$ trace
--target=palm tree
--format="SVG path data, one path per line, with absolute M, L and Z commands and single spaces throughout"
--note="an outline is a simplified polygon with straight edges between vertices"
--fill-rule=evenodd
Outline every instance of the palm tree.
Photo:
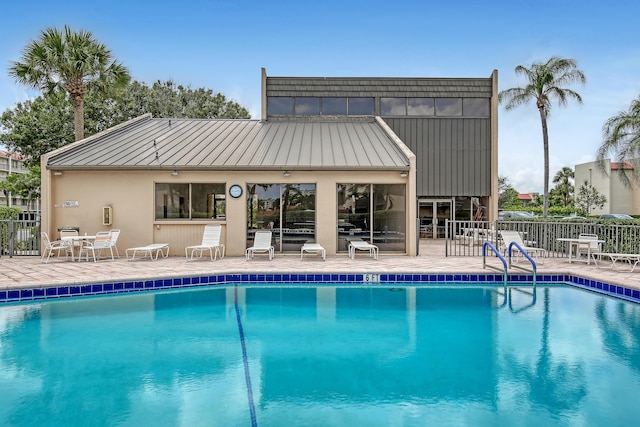
M 557 172 L 553 179 L 553 183 L 557 185 L 558 190 L 563 194 L 564 206 L 568 206 L 571 198 L 571 194 L 572 194 L 574 190 L 574 186 L 572 185 L 570 180 L 575 177 L 573 170 L 569 167 L 564 166 L 561 170 Z
M 549 155 L 547 119 L 551 108 L 551 101 L 555 99 L 562 107 L 567 104 L 568 99 L 573 99 L 582 104 L 582 97 L 573 90 L 561 87 L 563 85 L 575 82 L 586 84 L 586 78 L 582 72 L 578 70 L 576 60 L 561 58 L 553 56 L 546 63 L 535 62 L 528 68 L 519 64 L 515 69 L 516 74 L 523 74 L 527 79 L 527 86 L 512 88 L 500 92 L 498 96 L 500 103 L 506 102 L 505 110 L 509 110 L 534 100 L 539 111 L 542 126 L 544 157 L 544 192 L 543 217 L 547 216 L 549 201 Z
M 607 120 L 603 127 L 604 141 L 597 151 L 598 166 L 603 172 L 608 173 L 605 169 L 605 159 L 610 152 L 616 153 L 616 161 L 623 163 L 627 162 L 634 163 L 638 166 L 638 157 L 640 157 L 640 96 L 637 100 L 632 101 L 628 111 L 622 111 Z M 620 177 L 623 182 L 630 185 L 631 183 L 629 177 L 625 174 L 626 168 L 619 168 Z M 634 167 L 633 176 L 639 182 L 639 171 Z
M 21 62 L 12 62 L 8 74 L 19 83 L 42 91 L 45 95 L 60 90 L 66 91 L 69 95 L 74 109 L 74 129 L 76 141 L 84 138 L 84 98 L 90 86 L 101 93 L 106 93 L 110 90 L 126 86 L 130 79 L 129 71 L 121 64 L 112 59 L 111 51 L 107 47 L 96 40 L 91 32 L 85 31 L 74 32 L 66 24 L 63 31 L 53 28 L 48 28 L 42 31 L 38 40 L 33 41 L 23 50 Z

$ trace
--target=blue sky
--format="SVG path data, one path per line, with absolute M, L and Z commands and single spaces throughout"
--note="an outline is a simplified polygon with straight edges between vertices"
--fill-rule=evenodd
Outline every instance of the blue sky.
M 139 2 L 128 0 L 96 2 L 34 0 L 21 2 L 2 2 L 0 23 L 0 112 L 38 94 L 13 82 L 6 73 L 11 61 L 18 60 L 24 47 L 46 27 L 70 27 L 92 31 L 130 71 L 134 79 L 148 83 L 171 79 L 180 84 L 209 88 L 242 104 L 258 119 L 260 110 L 260 71 L 262 66 L 272 76 L 489 77 L 497 69 L 500 90 L 525 84 L 513 71 L 516 65 L 529 65 L 554 55 L 576 59 L 588 80 L 587 86 L 572 86 L 583 96 L 583 105 L 572 103 L 566 108 L 554 106 L 549 121 L 551 176 L 561 168 L 593 160 L 602 138 L 602 123 L 628 106 L 640 93 L 640 32 L 637 25 L 640 3 L 635 1 L 550 0 L 374 1 L 325 0 L 321 1 L 169 1 Z M 543 191 L 543 159 L 541 126 L 534 103 L 511 111 L 499 110 L 499 174 L 507 177 L 519 192 Z

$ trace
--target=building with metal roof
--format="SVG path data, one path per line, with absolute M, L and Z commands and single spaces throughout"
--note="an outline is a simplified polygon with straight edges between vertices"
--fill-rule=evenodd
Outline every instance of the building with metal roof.
M 204 225 L 214 222 L 223 225 L 223 241 L 229 255 L 241 255 L 252 243 L 256 229 L 272 229 L 277 253 L 299 253 L 303 243 L 320 243 L 329 254 L 346 253 L 349 241 L 360 238 L 377 245 L 382 253 L 416 255 L 419 234 L 417 218 L 427 217 L 434 225 L 445 218 L 456 219 L 482 203 L 492 211 L 494 183 L 497 191 L 497 73 L 486 79 L 268 77 L 262 69 L 262 113 L 259 120 L 185 119 L 163 119 L 145 115 L 42 156 L 43 229 L 56 236 L 56 229 L 72 226 L 90 234 L 112 228 L 120 229 L 119 249 L 157 242 L 169 243 L 172 256 L 201 241 Z
M 89 140 L 73 148 L 50 156 L 47 165 L 49 169 L 83 170 L 107 169 L 138 170 L 168 169 L 195 170 L 235 170 L 239 169 L 254 170 L 375 170 L 383 168 L 407 171 L 409 167 L 409 160 L 381 125 L 372 118 L 368 121 L 292 122 L 251 120 L 161 119 L 145 115 L 117 130 Z

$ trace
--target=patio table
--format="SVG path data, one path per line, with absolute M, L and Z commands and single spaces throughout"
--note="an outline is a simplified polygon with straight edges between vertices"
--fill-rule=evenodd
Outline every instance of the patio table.
M 569 263 L 576 262 L 584 262 L 590 265 L 591 255 L 591 245 L 594 243 L 605 243 L 604 240 L 572 238 L 556 238 L 557 241 L 565 242 L 569 242 L 569 253 L 568 259 Z M 580 252 L 580 248 L 587 248 L 587 258 L 588 259 L 584 260 L 579 257 Z M 574 252 L 575 247 L 575 256 L 571 256 Z
M 86 235 L 65 236 L 60 239 L 71 247 L 72 261 L 76 260 L 74 256 L 74 248 L 76 247 L 75 243 L 79 241 L 79 253 L 77 259 L 79 262 L 80 258 L 80 253 L 82 252 L 82 248 L 85 243 L 89 241 L 95 240 L 96 236 L 94 235 Z

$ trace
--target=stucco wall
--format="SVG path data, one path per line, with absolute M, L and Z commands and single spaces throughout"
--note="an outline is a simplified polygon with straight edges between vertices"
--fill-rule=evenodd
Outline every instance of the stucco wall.
M 111 229 L 121 229 L 117 248 L 123 256 L 126 248 L 154 243 L 169 243 L 171 256 L 184 256 L 184 247 L 200 243 L 204 225 L 207 221 L 154 220 L 154 186 L 155 182 L 170 183 L 225 183 L 227 190 L 233 184 L 240 184 L 246 190 L 246 183 L 275 183 L 316 184 L 316 241 L 326 248 L 328 254 L 336 254 L 337 183 L 407 184 L 406 197 L 407 254 L 416 255 L 415 168 L 405 178 L 401 177 L 399 171 L 374 172 L 334 171 L 292 171 L 289 177 L 283 176 L 282 171 L 180 171 L 179 176 L 172 176 L 169 171 L 83 171 L 63 170 L 61 176 L 43 168 L 43 230 L 57 239 L 59 227 L 72 226 L 79 227 L 81 233 L 93 234 Z M 234 199 L 227 195 L 226 221 L 219 222 L 223 225 L 223 242 L 228 256 L 243 256 L 246 246 L 246 193 L 240 199 Z M 102 206 L 111 206 L 113 210 L 113 223 L 109 226 L 102 225 Z M 65 206 L 77 201 L 78 206 Z
M 598 215 L 608 213 L 625 214 L 636 215 L 640 214 L 640 190 L 637 184 L 633 184 L 631 188 L 625 185 L 618 175 L 619 171 L 615 170 L 611 172 L 611 164 L 610 160 L 605 160 L 605 167 L 609 174 L 603 173 L 597 166 L 597 162 L 592 162 L 581 164 L 575 166 L 575 181 L 576 193 L 585 181 L 589 182 L 603 195 L 608 199 L 602 209 L 594 208 L 591 212 L 592 215 Z M 630 180 L 632 176 L 628 173 Z

